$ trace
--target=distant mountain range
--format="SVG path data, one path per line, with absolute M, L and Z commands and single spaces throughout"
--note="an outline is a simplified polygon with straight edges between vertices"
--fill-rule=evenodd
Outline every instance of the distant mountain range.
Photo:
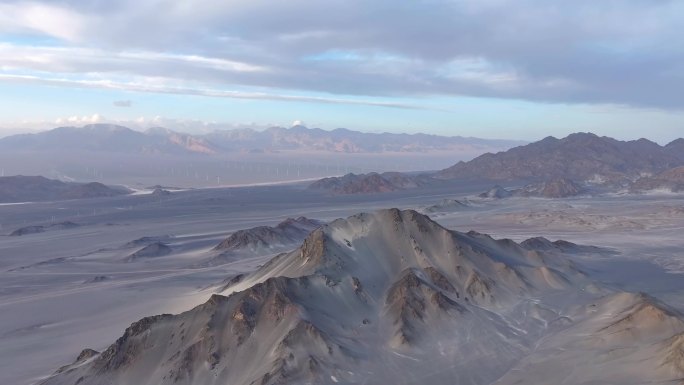
M 622 141 L 589 133 L 575 133 L 561 139 L 548 137 L 540 141 L 524 145 L 519 142 L 414 134 L 371 134 L 342 129 L 328 131 L 297 126 L 289 128 L 275 127 L 260 131 L 249 129 L 217 131 L 202 135 L 183 134 L 162 128 L 152 128 L 142 133 L 117 125 L 97 124 L 80 127 L 62 127 L 36 134 L 23 134 L 0 139 L 0 151 L 11 154 L 17 152 L 36 154 L 95 152 L 106 154 L 220 155 L 229 153 L 294 151 L 339 153 L 432 152 L 453 153 L 455 159 L 459 153 L 487 152 L 468 162 L 462 161 L 437 173 L 416 176 L 397 173 L 373 173 L 326 178 L 311 185 L 311 189 L 323 190 L 335 194 L 377 193 L 409 189 L 437 183 L 441 180 L 473 180 L 502 182 L 549 183 L 560 180 L 572 183 L 628 188 L 639 179 L 644 179 L 632 191 L 642 191 L 649 187 L 680 190 L 679 181 L 667 182 L 681 173 L 667 171 L 684 165 L 684 139 L 678 139 L 664 146 L 645 139 Z M 73 199 L 90 192 L 72 192 Z
M 680 139 L 663 146 L 645 139 L 630 141 L 621 141 L 607 137 L 602 137 L 589 133 L 576 133 L 562 139 L 548 137 L 543 140 L 495 154 L 487 153 L 467 162 L 460 162 L 438 173 L 435 177 L 445 179 L 470 179 L 519 180 L 523 179 L 542 180 L 565 178 L 577 181 L 594 181 L 600 183 L 628 183 L 646 175 L 657 174 L 674 167 L 684 165 L 684 140 Z
M 0 177 L 0 203 L 45 201 L 52 200 L 64 200 L 103 197 L 122 195 L 130 193 L 130 191 L 121 187 L 111 187 L 97 182 L 85 183 L 78 183 L 64 182 L 45 178 L 41 176 L 10 176 L 6 177 Z
M 481 152 L 502 150 L 525 143 L 518 141 L 481 139 L 456 136 L 451 137 L 421 134 L 365 133 L 341 128 L 329 131 L 301 126 L 294 126 L 290 128 L 274 127 L 261 131 L 250 129 L 220 130 L 201 135 L 194 135 L 176 132 L 165 128 L 151 128 L 144 132 L 136 131 L 126 127 L 108 124 L 95 124 L 82 127 L 61 127 L 40 133 L 16 135 L 0 139 L 0 151 L 72 151 L 76 150 L 123 153 L 173 154 L 218 154 L 226 152 L 314 151 L 344 153 L 410 152 L 453 151 Z
M 324 178 L 311 184 L 309 189 L 326 191 L 333 194 L 381 193 L 431 185 L 443 180 L 528 182 L 524 188 L 509 192 L 499 188 L 483 194 L 488 196 L 509 193 L 516 196 L 565 197 L 583 193 L 585 184 L 608 187 L 630 188 L 634 191 L 665 189 L 684 192 L 684 179 L 682 169 L 684 165 L 684 139 L 678 139 L 664 146 L 645 139 L 622 141 L 589 133 L 574 133 L 562 139 L 548 137 L 543 140 L 496 153 L 487 153 L 467 162 L 460 162 L 435 174 L 410 175 L 399 173 L 366 174 Z
M 193 153 L 210 154 L 217 152 L 216 148 L 202 139 L 160 128 L 151 129 L 144 132 L 135 131 L 126 127 L 106 124 L 95 124 L 82 127 L 61 127 L 43 132 L 31 134 L 20 134 L 0 139 L 0 151 L 84 151 L 130 153 L 148 153 L 185 154 Z

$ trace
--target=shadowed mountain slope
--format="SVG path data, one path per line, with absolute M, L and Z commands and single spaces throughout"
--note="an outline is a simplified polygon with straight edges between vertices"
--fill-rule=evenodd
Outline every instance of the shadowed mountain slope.
M 303 217 L 296 218 L 288 218 L 275 226 L 261 226 L 235 232 L 216 246 L 215 250 L 237 251 L 247 249 L 254 252 L 261 248 L 270 248 L 281 245 L 290 245 L 294 243 L 301 243 L 308 234 L 316 228 L 321 226 L 321 222 Z
M 657 173 L 676 166 L 684 164 L 684 160 L 680 157 L 675 156 L 673 151 L 645 139 L 633 141 L 621 141 L 606 137 L 600 137 L 590 133 L 576 133 L 562 139 L 548 137 L 543 140 L 495 154 L 487 153 L 468 162 L 460 162 L 438 173 L 436 177 L 445 179 L 460 178 L 502 180 L 528 179 L 545 180 L 564 178 L 580 181 L 593 180 L 614 183 L 620 183 L 633 180 L 645 173 Z

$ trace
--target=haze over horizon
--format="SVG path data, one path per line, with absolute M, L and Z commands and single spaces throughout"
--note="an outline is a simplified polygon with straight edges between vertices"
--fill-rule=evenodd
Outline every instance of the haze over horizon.
M 289 126 L 291 121 L 302 120 L 309 126 L 330 130 L 341 127 L 368 132 L 415 132 L 534 141 L 549 135 L 562 137 L 573 132 L 588 131 L 621 139 L 647 138 L 663 144 L 681 136 L 684 119 L 681 99 L 683 58 L 680 27 L 684 17 L 683 3 L 672 1 L 541 2 L 529 1 L 435 1 L 401 5 L 391 2 L 334 1 L 321 4 L 300 1 L 279 5 L 239 1 L 224 4 L 159 1 L 149 5 L 136 2 L 28 1 L 11 0 L 0 5 L 0 136 L 70 125 L 108 122 L 141 128 L 157 126 L 194 133 L 213 128 Z
M 355 132 L 373 134 L 407 134 L 411 135 L 422 134 L 435 135 L 439 137 L 462 137 L 466 138 L 500 140 L 521 143 L 534 142 L 550 136 L 561 139 L 569 135 L 586 132 L 600 136 L 613 137 L 594 131 L 573 131 L 559 135 L 547 134 L 539 132 L 537 136 L 521 139 L 514 137 L 491 137 L 487 135 L 463 135 L 457 132 L 448 132 L 443 134 L 435 133 L 427 133 L 423 131 L 371 130 L 358 130 L 346 127 L 325 128 L 309 126 L 305 122 L 297 120 L 288 125 L 283 125 L 233 124 L 213 122 L 205 122 L 195 125 L 196 122 L 173 122 L 162 119 L 154 119 L 150 122 L 132 121 L 113 121 L 96 116 L 94 117 L 82 117 L 77 121 L 75 116 L 68 119 L 61 119 L 51 126 L 44 128 L 23 129 L 16 132 L 12 131 L 4 132 L 0 131 L 0 139 L 19 134 L 35 134 L 50 131 L 56 128 L 67 127 L 85 128 L 91 126 L 118 126 L 145 133 L 158 128 L 170 129 L 174 132 L 193 135 L 201 135 L 227 131 L 252 130 L 258 132 L 263 132 L 272 128 L 290 128 L 301 127 L 312 130 L 321 130 L 329 132 L 333 132 L 340 129 Z M 684 136 L 684 135 L 660 140 L 649 137 L 648 133 L 636 132 L 632 134 L 620 135 L 613 138 L 620 140 L 631 141 L 642 139 L 650 140 L 661 145 L 665 145 Z

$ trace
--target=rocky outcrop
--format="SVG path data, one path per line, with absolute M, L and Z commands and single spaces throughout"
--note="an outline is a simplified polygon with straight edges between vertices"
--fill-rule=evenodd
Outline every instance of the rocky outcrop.
M 348 194 L 368 194 L 383 193 L 408 189 L 415 188 L 426 185 L 432 182 L 430 177 L 426 175 L 422 175 L 412 176 L 396 172 L 386 172 L 381 174 L 377 173 L 359 174 L 347 174 L 341 177 L 330 177 L 321 179 L 313 183 L 309 187 L 310 190 L 320 190 L 335 194 L 343 195 Z
M 13 231 L 8 235 L 13 236 L 20 236 L 32 234 L 41 233 L 48 231 L 70 229 L 80 227 L 80 225 L 76 223 L 68 221 L 57 223 L 46 225 L 35 225 L 23 227 Z
M 313 230 L 321 226 L 321 222 L 303 217 L 296 218 L 288 218 L 275 226 L 261 226 L 235 232 L 216 246 L 214 250 L 229 251 L 235 251 L 247 249 L 254 251 L 261 248 L 273 248 L 280 245 L 290 245 L 296 243 L 301 243 L 308 234 Z
M 574 181 L 564 178 L 529 184 L 521 188 L 506 189 L 498 185 L 496 185 L 489 190 L 480 194 L 479 197 L 489 199 L 501 199 L 511 197 L 527 197 L 550 198 L 563 198 L 576 196 L 587 192 L 587 189 Z
M 161 188 L 156 188 L 152 191 L 151 195 L 155 197 L 163 197 L 172 195 L 172 193 L 168 190 Z
M 668 170 L 656 175 L 647 177 L 643 177 L 634 182 L 630 187 L 630 191 L 638 193 L 659 190 L 663 190 L 671 192 L 684 192 L 684 166 Z
M 567 178 L 561 178 L 544 182 L 528 185 L 512 194 L 517 195 L 531 197 L 554 198 L 562 198 L 576 196 L 585 192 L 586 190 L 583 186 Z
M 499 199 L 507 198 L 513 196 L 513 194 L 509 191 L 498 185 L 495 185 L 490 189 L 480 194 L 479 195 L 480 198 Z
M 154 242 L 142 248 L 125 258 L 125 262 L 132 262 L 144 259 L 162 257 L 167 255 L 172 252 L 172 248 L 164 243 L 160 242 Z

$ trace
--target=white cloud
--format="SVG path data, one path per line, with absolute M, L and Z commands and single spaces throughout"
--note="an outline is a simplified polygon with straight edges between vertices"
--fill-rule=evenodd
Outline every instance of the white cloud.
M 55 124 L 59 125 L 66 124 L 74 125 L 104 123 L 106 120 L 104 117 L 97 113 L 92 115 L 86 116 L 87 115 L 81 116 L 77 116 L 75 115 L 67 117 L 60 117 L 55 120 Z M 35 124 L 35 122 L 25 122 L 28 124 Z
M 408 109 L 424 109 L 423 107 L 408 104 L 378 101 L 312 96 L 308 96 L 255 92 L 247 92 L 216 89 L 175 87 L 154 85 L 144 81 L 135 83 L 116 82 L 108 80 L 77 80 L 53 78 L 44 78 L 33 75 L 16 75 L 0 74 L 0 82 L 9 82 L 21 84 L 37 84 L 78 88 L 108 89 L 135 92 L 201 96 L 217 98 L 224 98 L 254 100 L 267 100 L 320 103 L 329 104 L 360 105 L 391 108 Z
M 11 33 L 24 32 L 41 33 L 53 37 L 70 41 L 80 41 L 86 28 L 86 18 L 81 14 L 67 8 L 38 2 L 21 2 L 19 3 L 10 3 L 0 4 L 0 32 Z
M 684 50 L 681 26 L 684 22 L 684 1 L 611 0 L 544 1 L 534 0 L 435 0 L 397 3 L 389 0 L 331 0 L 327 1 L 293 0 L 288 2 L 159 0 L 84 1 L 80 0 L 5 1 L 0 6 L 0 33 L 45 35 L 66 41 L 62 46 L 36 47 L 19 43 L 0 44 L 0 68 L 6 73 L 52 79 L 90 80 L 95 75 L 105 83 L 132 83 L 136 78 L 173 80 L 177 88 L 209 89 L 258 87 L 268 94 L 314 92 L 380 97 L 469 96 L 519 99 L 566 103 L 612 103 L 643 107 L 684 108 L 681 90 L 684 86 Z
M 269 71 L 266 67 L 228 59 L 195 55 L 187 55 L 146 51 L 111 51 L 94 48 L 63 46 L 29 46 L 20 44 L 0 43 L 0 60 L 4 67 L 49 72 L 80 73 L 107 72 L 127 72 L 131 75 L 148 72 L 193 72 L 211 70 L 222 72 L 264 72 Z

